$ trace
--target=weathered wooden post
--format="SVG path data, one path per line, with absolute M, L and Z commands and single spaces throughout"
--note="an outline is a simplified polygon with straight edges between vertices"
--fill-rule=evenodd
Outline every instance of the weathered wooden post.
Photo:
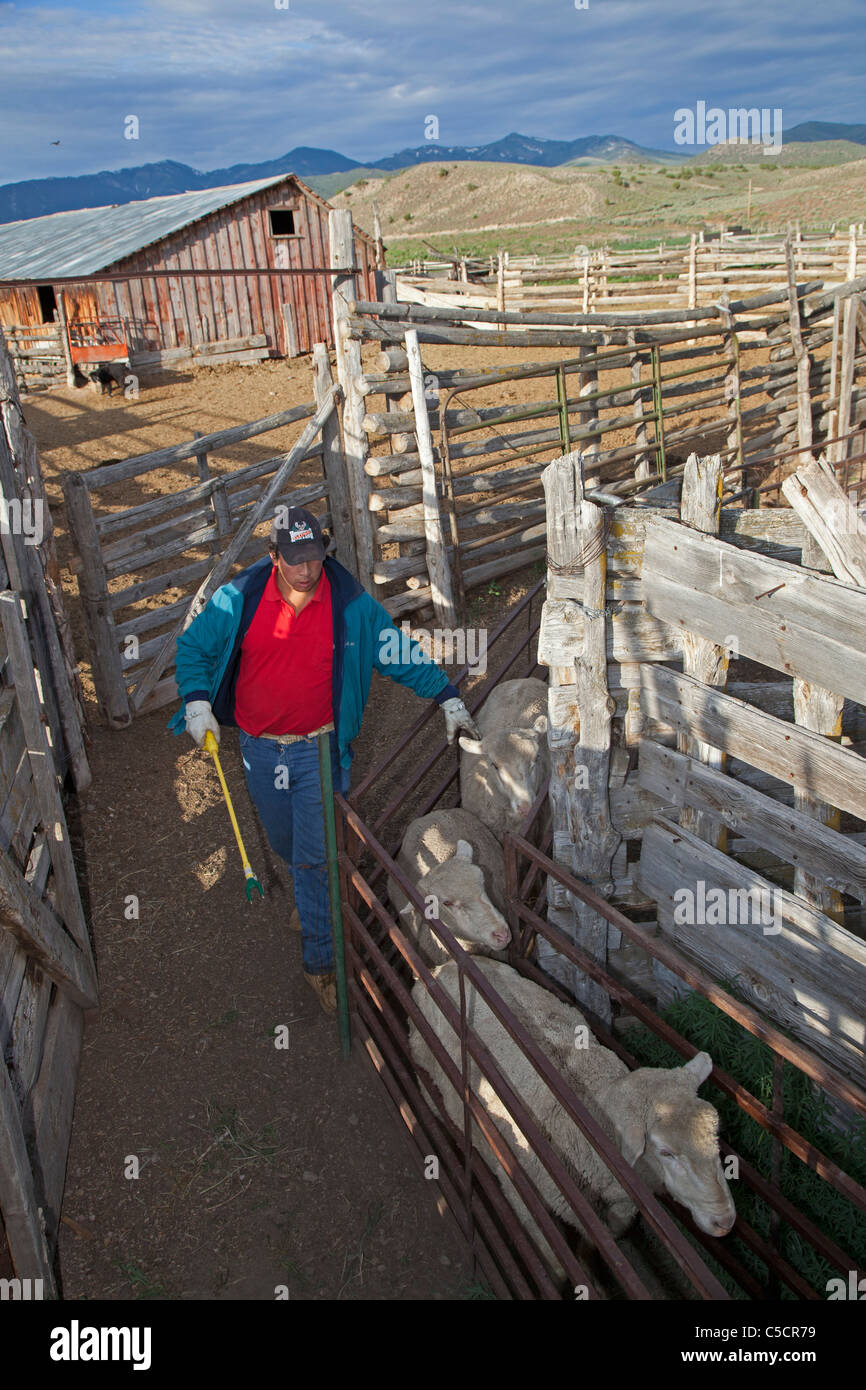
M 547 512 L 548 588 L 542 615 L 538 660 L 550 668 L 548 739 L 551 758 L 550 800 L 553 822 L 553 859 L 605 896 L 613 892 L 612 861 L 621 838 L 611 823 L 609 796 L 611 725 L 615 707 L 607 686 L 606 528 L 603 510 L 584 499 L 583 458 L 578 452 L 551 461 L 542 474 Z M 548 889 L 548 918 L 602 966 L 607 962 L 608 926 L 606 919 L 551 880 Z M 605 1022 L 611 1021 L 610 999 L 604 989 L 554 951 L 545 941 L 539 941 L 539 964 L 573 990 L 576 1000 Z
M 374 238 L 376 246 L 375 259 L 376 269 L 382 271 L 385 267 L 385 252 L 379 211 L 377 202 L 373 202 L 373 208 L 374 230 Z
M 359 581 L 372 592 L 373 586 L 372 574 L 375 555 L 374 525 L 369 506 L 370 483 L 364 467 L 369 455 L 368 441 L 363 426 L 365 400 L 359 388 L 362 371 L 360 342 L 349 334 L 349 304 L 356 298 L 354 276 L 347 272 L 353 267 L 355 252 L 351 212 L 347 209 L 332 209 L 329 214 L 330 264 L 340 271 L 331 278 L 338 380 L 343 392 L 342 420 L 343 424 L 343 442 L 355 537 Z
M 727 291 L 723 291 L 720 297 L 719 305 L 725 332 L 726 343 L 730 352 L 729 364 L 725 379 L 725 396 L 728 406 L 730 425 L 726 440 L 726 449 L 735 451 L 737 463 L 741 470 L 740 487 L 745 490 L 748 485 L 747 471 L 743 466 L 743 444 L 739 339 L 735 330 L 734 319 L 729 307 L 730 297 Z M 732 462 L 729 458 L 727 466 L 731 467 Z
M 845 436 L 850 432 L 852 413 L 852 401 L 855 377 L 855 363 L 857 340 L 857 322 L 860 299 L 858 294 L 845 299 L 843 314 L 841 368 L 839 386 L 839 401 L 836 432 L 839 441 L 833 447 L 833 461 L 837 463 L 845 460 L 850 454 L 849 441 Z
M 783 494 L 804 523 L 806 530 L 801 558 L 803 567 L 830 573 L 847 583 L 866 585 L 866 543 L 858 533 L 856 510 L 837 483 L 832 468 L 822 459 L 802 466 L 782 483 Z M 831 690 L 794 678 L 794 717 L 797 724 L 835 740 L 841 737 L 844 699 Z M 844 923 L 844 906 L 839 893 L 797 866 L 795 870 L 794 892 L 839 922 Z M 814 795 L 807 786 L 794 784 L 795 808 L 838 830 L 840 822 L 839 810 Z
M 76 373 L 72 357 L 68 331 L 68 323 L 66 313 L 64 294 L 63 290 L 58 287 L 56 294 L 57 309 L 56 314 L 56 319 L 66 370 L 67 387 L 71 388 L 75 386 Z
M 79 583 L 82 604 L 87 615 L 86 629 L 90 646 L 93 677 L 98 700 L 111 727 L 124 727 L 132 721 L 132 714 L 122 666 L 104 562 L 90 497 L 86 485 L 78 474 L 67 473 L 62 483 L 69 527 L 81 560 Z
M 589 396 L 595 397 L 581 409 L 579 417 L 582 426 L 589 428 L 598 428 L 600 424 L 598 398 L 599 382 L 597 364 L 578 372 L 579 399 Z M 588 473 L 587 485 L 591 488 L 596 488 L 601 484 L 597 470 L 597 457 L 599 453 L 599 439 L 597 437 L 584 440 L 581 458 Z M 578 350 L 579 359 L 597 359 L 597 347 L 581 347 Z
M 723 483 L 723 470 L 719 454 L 702 459 L 693 453 L 686 462 L 681 498 L 681 522 L 705 534 L 718 535 Z M 714 687 L 726 687 L 730 653 L 728 649 L 686 629 L 682 632 L 684 673 Z M 721 849 L 726 847 L 726 832 L 720 821 L 705 812 L 686 806 L 680 813 L 680 824 L 700 838 Z M 719 771 L 724 771 L 724 753 L 681 732 L 678 736 L 678 750 Z M 720 587 L 724 587 L 724 574 L 720 578 Z
M 328 492 L 328 506 L 331 514 L 333 535 L 339 560 L 356 578 L 358 573 L 354 531 L 352 525 L 352 512 L 345 459 L 343 454 L 336 412 L 332 412 L 322 425 L 323 470 Z M 330 395 L 333 385 L 332 374 L 327 349 L 323 343 L 316 343 L 313 352 L 316 404 L 320 407 Z
M 506 307 L 505 296 L 505 268 L 506 262 L 505 253 L 500 251 L 498 256 L 497 279 L 497 309 L 504 313 Z
M 697 309 L 697 235 L 692 233 L 690 241 L 688 268 L 688 308 Z M 694 346 L 696 339 L 691 339 L 688 346 Z
M 813 438 L 810 389 L 810 359 L 803 340 L 800 307 L 798 297 L 792 240 L 789 232 L 785 242 L 785 249 L 787 272 L 790 332 L 797 377 L 797 442 L 805 452 L 811 448 Z
M 642 365 L 639 351 L 636 344 L 636 335 L 634 330 L 629 330 L 627 335 L 630 352 L 629 358 L 631 377 L 634 388 L 630 402 L 633 414 L 638 418 L 635 427 L 635 446 L 643 451 L 635 457 L 635 479 L 644 479 L 650 477 L 652 471 L 649 460 L 648 437 L 643 408 L 641 375 Z
M 422 475 L 422 493 L 426 542 L 427 568 L 430 580 L 432 601 L 437 622 L 443 628 L 453 629 L 457 624 L 449 565 L 445 547 L 437 496 L 433 447 L 425 396 L 423 369 L 416 330 L 410 329 L 404 334 L 416 425 L 416 435 Z
M 849 229 L 848 254 L 846 273 L 846 279 L 850 281 L 857 278 L 857 263 L 858 257 L 857 228 L 857 224 L 850 224 Z

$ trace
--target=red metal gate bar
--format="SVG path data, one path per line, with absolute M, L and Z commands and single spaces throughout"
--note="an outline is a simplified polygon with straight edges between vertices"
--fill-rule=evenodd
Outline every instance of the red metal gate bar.
M 791 1203 L 778 1188 L 756 1170 L 744 1157 L 722 1144 L 722 1152 L 734 1154 L 739 1165 L 740 1175 L 769 1205 L 773 1206 L 788 1225 L 812 1244 L 818 1252 L 846 1276 L 856 1263 L 844 1251 Z
M 764 1178 L 745 1158 L 722 1140 L 720 1146 L 722 1154 L 734 1156 L 739 1166 L 740 1177 L 763 1198 L 772 1209 L 796 1231 L 811 1243 L 819 1253 L 844 1274 L 848 1274 L 856 1265 L 854 1258 L 843 1250 L 787 1199 L 774 1181 Z M 654 1013 L 624 986 L 617 985 L 615 997 L 670 1046 L 687 1058 L 694 1055 L 697 1049 Z M 772 1116 L 765 1106 L 725 1073 L 716 1069 L 712 1080 L 760 1124 L 762 1115 Z M 595 1019 L 593 1025 L 601 1041 L 633 1069 L 642 1065 L 617 1036 Z M 519 959 L 513 963 L 520 973 L 528 975 L 570 1003 L 568 993 L 529 961 Z M 783 1123 L 779 1132 L 782 1136 L 789 1127 Z
M 811 1222 L 792 1207 L 775 1184 L 763 1179 L 738 1152 L 722 1142 L 720 1146 L 721 1152 L 733 1156 L 739 1165 L 740 1177 L 761 1196 L 780 1217 L 787 1219 L 789 1211 L 797 1219 L 789 1223 L 810 1241 L 818 1252 L 846 1275 L 855 1265 L 853 1258 L 842 1251 Z M 765 1289 L 723 1243 L 705 1235 L 663 1192 L 659 1198 L 677 1219 L 685 1226 L 711 1257 L 724 1267 L 751 1296 L 762 1301 L 770 1296 Z M 512 963 L 519 973 L 534 980 L 567 1003 L 573 1002 L 567 991 L 530 961 L 519 958 Z M 641 1065 L 616 1036 L 585 1010 L 600 1041 L 614 1052 L 633 1069 Z M 809 1289 L 809 1298 L 817 1296 L 784 1259 L 778 1255 L 770 1271 L 779 1274 L 797 1292 L 801 1286 Z M 763 1258 L 756 1233 L 738 1216 L 734 1233 Z M 651 1024 L 655 1019 L 649 1010 L 624 988 L 615 996 Z M 664 1024 L 657 1032 L 671 1044 L 676 1040 L 679 1052 L 693 1055 L 698 1050 Z M 713 1082 L 720 1084 L 720 1075 L 714 1073 Z
M 470 978 L 475 989 L 526 1056 L 528 1060 L 640 1210 L 653 1231 L 675 1254 L 701 1296 L 728 1299 L 728 1295 L 673 1224 L 657 1201 L 591 1115 L 573 1093 L 495 991 L 477 965 L 437 917 L 426 921 L 452 958 Z M 387 915 L 386 910 L 349 860 L 344 864 L 365 900 L 372 907 L 411 969 L 419 977 L 455 1032 L 459 1034 L 459 1017 L 453 1003 Z M 421 912 L 425 911 L 423 899 L 342 796 L 336 798 L 341 810 L 359 838 Z M 490 1082 L 528 1137 L 534 1139 L 517 1114 L 524 1108 L 483 1044 L 473 1035 L 469 1048 Z M 616 1271 L 623 1259 L 608 1230 L 590 1209 L 586 1216 L 581 1209 L 585 1201 L 581 1193 L 581 1204 L 574 1207 L 608 1263 Z M 542 1151 L 534 1150 L 563 1191 L 562 1182 Z M 530 1128 L 538 1131 L 530 1119 Z M 552 1154 L 555 1166 L 561 1166 Z
M 792 1266 L 751 1226 L 739 1216 L 733 1233 L 768 1266 L 771 1276 L 776 1275 L 803 1301 L 821 1301 L 820 1296 Z M 704 1247 L 708 1248 L 708 1240 L 693 1222 L 688 1214 L 680 1216 L 667 1194 L 663 1192 L 661 1199 L 663 1203 Z M 777 1301 L 777 1296 L 769 1293 L 766 1288 L 761 1288 L 760 1301 Z M 742 1268 L 739 1261 L 729 1255 L 729 1262 Z
M 487 1174 L 487 1182 L 482 1184 L 510 1238 L 520 1253 L 544 1297 L 554 1299 L 559 1297 L 559 1293 L 533 1244 L 508 1204 L 501 1187 L 478 1153 L 479 1168 Z M 423 1107 L 431 1119 L 447 1134 L 450 1127 L 443 1110 L 438 1117 L 426 1101 L 420 1088 L 398 1059 L 397 1051 L 387 1038 L 384 1026 L 363 996 L 357 981 L 353 980 L 353 997 L 357 998 L 365 1022 L 371 1026 L 377 1043 L 403 1086 L 401 1099 L 408 1098 L 417 1112 Z M 368 975 L 364 984 L 376 1003 L 380 1014 L 385 1012 L 383 999 Z M 484 1208 L 464 1187 L 463 1196 L 467 1214 L 471 1204 L 476 1220 Z M 510 1256 L 506 1256 L 506 1267 L 515 1281 L 523 1282 L 528 1295 L 529 1291 L 516 1264 Z M 458 1163 L 442 1144 L 438 1144 L 433 1151 L 437 1157 L 445 1158 L 449 1167 Z M 483 1215 L 479 1224 L 491 1234 L 495 1243 L 502 1244 L 488 1221 Z M 451 1179 L 454 1193 L 464 1185 L 455 1177 Z M 464 1237 L 471 1242 L 469 1231 L 463 1230 Z M 436 1090 L 429 1078 L 425 1078 L 425 1083 L 429 1081 L 435 1096 Z M 575 1269 L 581 1270 L 580 1262 L 575 1261 Z M 584 1272 L 579 1282 L 587 1282 Z M 596 1291 L 589 1284 L 593 1297 Z M 428 1131 L 435 1127 L 428 1123 Z
M 436 711 L 428 708 L 418 719 L 401 739 L 378 764 L 372 768 L 349 794 L 348 800 L 353 805 L 357 805 L 358 800 L 369 787 L 386 769 L 391 767 L 410 742 Z M 541 590 L 545 581 L 540 579 L 497 626 L 487 642 L 489 650 Z M 459 686 L 469 673 L 471 668 L 466 664 L 453 679 L 452 684 Z
M 435 1122 L 438 1118 L 426 1103 L 409 1070 L 403 1066 L 396 1048 L 387 1039 L 383 1025 L 353 978 L 350 983 L 352 996 L 357 1004 L 359 1014 L 370 1031 L 370 1040 L 379 1054 L 381 1062 L 377 1061 L 368 1043 L 367 1051 L 409 1132 L 410 1141 L 423 1153 L 426 1144 L 428 1153 L 443 1154 L 438 1181 L 446 1204 L 464 1240 L 471 1244 L 471 1225 L 457 1186 L 450 1177 L 450 1168 L 455 1159 L 438 1139 L 427 1137 L 436 1133 Z M 485 1231 L 485 1240 L 494 1247 L 496 1256 L 523 1298 L 532 1298 L 531 1290 L 504 1243 L 498 1236 L 484 1212 L 480 1219 L 477 1209 L 473 1214 L 478 1227 Z M 507 1292 L 507 1285 L 494 1260 L 485 1258 L 479 1260 L 493 1287 L 497 1284 Z M 407 1097 L 414 1109 L 414 1129 L 404 1111 Z
M 796 1231 L 809 1240 L 820 1254 L 845 1274 L 856 1267 L 856 1260 L 838 1246 L 785 1198 L 776 1179 L 765 1179 L 734 1149 L 722 1142 L 721 1151 L 733 1156 L 739 1165 L 740 1177 L 764 1199 L 777 1217 L 788 1221 Z M 715 1068 L 712 1081 L 758 1123 L 772 1131 L 776 1140 L 783 1140 L 788 1134 L 801 1144 L 806 1144 L 805 1140 L 771 1112 L 755 1097 L 726 1073 Z M 615 987 L 612 983 L 609 991 L 615 997 L 670 1046 L 687 1058 L 695 1055 L 697 1048 L 656 1015 L 624 986 Z M 598 1020 L 592 1019 L 593 1027 L 602 1042 L 619 1056 L 633 1069 L 641 1065 L 627 1047 Z M 515 964 L 522 974 L 530 963 L 522 960 Z M 793 1146 L 790 1150 L 803 1159 Z M 818 1173 L 829 1181 L 832 1176 Z M 706 1247 L 712 1252 L 715 1247 L 711 1244 Z
M 495 1125 L 474 1093 L 470 1093 L 470 1109 L 492 1150 L 573 1282 L 588 1284 L 591 1294 L 595 1292 L 582 1267 L 572 1254 L 532 1181 L 516 1158 L 508 1142 Z M 512 1101 L 516 1107 L 514 1118 L 570 1203 L 576 1194 L 582 1219 L 589 1218 L 588 1229 L 604 1243 L 612 1242 L 611 1234 L 591 1209 L 586 1198 L 577 1190 L 560 1160 L 501 1074 L 481 1043 L 477 1046 L 504 1085 L 503 1099 L 510 1110 Z M 358 919 L 352 922 L 355 930 L 365 937 L 368 949 L 379 955 L 378 966 L 408 1017 L 413 1020 L 457 1093 L 463 1090 L 461 1072 L 391 966 L 387 964 Z M 449 1011 L 442 1010 L 455 1032 L 459 1029 L 459 1016 L 450 999 L 430 976 L 436 992 L 427 988 L 438 1005 L 437 993 L 452 1007 Z M 623 1284 L 633 1297 L 643 1298 L 649 1295 L 637 1276 Z M 623 1255 L 615 1263 L 631 1270 Z M 518 1219 L 512 1210 L 508 1226 L 512 1227 Z M 405 956 L 402 943 L 395 941 Z M 371 893 L 371 906 L 376 902 Z M 481 1069 L 487 1075 L 486 1065 Z
M 379 833 L 384 825 L 404 803 L 447 748 L 447 743 L 442 739 L 415 774 L 398 792 L 376 819 L 372 827 L 374 833 Z M 527 637 L 523 638 L 513 654 L 492 680 L 486 683 L 485 687 L 468 701 L 467 708 L 471 714 L 483 703 L 492 688 L 515 663 L 535 635 L 537 627 Z M 441 795 L 459 774 L 459 763 L 448 775 L 431 799 L 430 806 L 435 805 Z M 432 711 L 428 711 L 426 717 L 430 717 Z M 537 661 L 531 669 L 536 670 Z
M 633 942 L 658 959 L 744 1027 L 842 1101 L 866 1117 L 866 1095 L 861 1088 L 817 1057 L 803 1045 L 789 1038 L 765 1020 L 751 1007 L 734 999 L 714 981 L 659 940 L 648 938 L 637 925 L 588 886 L 549 859 L 522 837 L 509 832 L 510 837 L 521 853 L 540 864 L 546 873 L 554 877 L 572 893 L 597 911 Z M 852 1183 L 858 1195 L 850 1197 L 859 1205 L 866 1205 L 866 1191 Z M 540 921 L 544 934 L 555 929 Z M 563 937 L 563 941 L 574 951 L 573 944 Z
M 786 1123 L 775 1118 L 770 1110 L 728 1074 L 714 1067 L 713 1080 L 727 1094 L 737 1101 L 738 1105 L 772 1135 L 780 1139 L 791 1152 L 854 1204 L 866 1211 L 866 1191 L 847 1174 Z M 628 1003 L 630 1009 L 656 1033 L 683 1055 L 691 1057 L 699 1050 L 680 1036 L 616 980 L 557 929 L 522 904 L 516 904 L 515 909 L 521 916 L 529 918 L 552 946 L 605 988 L 611 996 Z M 685 979 L 684 961 L 680 960 L 672 969 Z M 719 1007 L 747 1028 L 746 1023 L 719 1002 Z M 738 1007 L 749 1008 L 740 1004 L 722 991 L 722 997 Z M 642 944 L 648 951 L 654 942 L 645 936 Z

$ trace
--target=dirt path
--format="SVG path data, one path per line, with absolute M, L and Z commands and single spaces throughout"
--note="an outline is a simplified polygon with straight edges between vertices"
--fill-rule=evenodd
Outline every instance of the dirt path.
M 479 1296 L 471 1261 L 450 1219 L 439 1214 L 419 1160 L 360 1046 L 347 1064 L 339 1059 L 336 1025 L 324 1016 L 301 975 L 300 940 L 285 928 L 292 901 L 248 799 L 234 734 L 223 740 L 223 761 L 251 858 L 265 888 L 265 901 L 247 905 L 231 832 L 212 765 L 187 740 L 166 732 L 169 709 L 142 719 L 121 733 L 105 729 L 96 716 L 74 579 L 64 570 L 64 584 L 91 716 L 93 786 L 72 811 L 71 832 L 92 923 L 101 979 L 101 1010 L 88 1018 L 69 1162 L 59 1253 L 64 1298 L 273 1299 L 279 1285 L 300 1299 L 456 1299 Z M 58 471 L 189 437 L 192 431 L 252 419 L 306 398 L 310 367 L 305 363 L 202 373 L 191 381 L 160 382 L 132 405 L 82 392 L 59 392 L 27 401 L 24 412 L 40 448 L 63 563 L 68 557 Z M 392 736 L 395 722 L 417 714 L 417 698 L 379 679 L 357 749 L 356 780 Z M 273 1033 L 280 1024 L 288 1029 L 288 1048 L 277 1050 Z
M 300 975 L 300 940 L 285 929 L 290 903 L 245 792 L 235 737 L 223 739 L 225 773 L 235 791 L 242 830 L 267 897 L 249 906 L 213 772 L 200 753 L 165 732 L 163 715 L 153 715 L 120 734 L 96 730 L 91 750 L 95 784 L 84 800 L 76 848 L 89 891 L 101 980 L 102 1009 L 88 1021 L 63 1211 L 90 1234 L 63 1225 L 59 1249 L 65 1298 L 270 1298 L 285 1284 L 292 1298 L 353 1299 L 460 1298 L 472 1290 L 473 1269 L 451 1227 L 438 1216 L 417 1160 L 399 1136 L 400 1124 L 359 1048 L 348 1063 L 340 1062 L 334 1023 L 325 1018 Z M 289 1047 L 278 1051 L 273 1036 L 278 1025 L 287 1025 Z M 138 1158 L 140 1177 L 128 1178 L 131 1154 Z

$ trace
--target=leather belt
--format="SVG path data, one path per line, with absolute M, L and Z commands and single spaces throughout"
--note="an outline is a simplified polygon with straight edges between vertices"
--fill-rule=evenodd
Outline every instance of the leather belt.
M 331 721 L 320 728 L 303 735 L 297 734 L 289 734 L 277 735 L 269 733 L 262 733 L 256 737 L 268 739 L 283 744 L 290 744 L 299 741 L 304 741 L 315 737 L 321 733 L 332 731 L 335 724 Z

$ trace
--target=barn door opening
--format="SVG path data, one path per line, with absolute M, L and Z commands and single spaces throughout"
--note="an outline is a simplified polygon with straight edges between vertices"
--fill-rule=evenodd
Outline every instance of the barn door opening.
M 41 319 L 41 323 L 54 323 L 57 304 L 55 292 L 52 285 L 39 285 L 37 290 Z

